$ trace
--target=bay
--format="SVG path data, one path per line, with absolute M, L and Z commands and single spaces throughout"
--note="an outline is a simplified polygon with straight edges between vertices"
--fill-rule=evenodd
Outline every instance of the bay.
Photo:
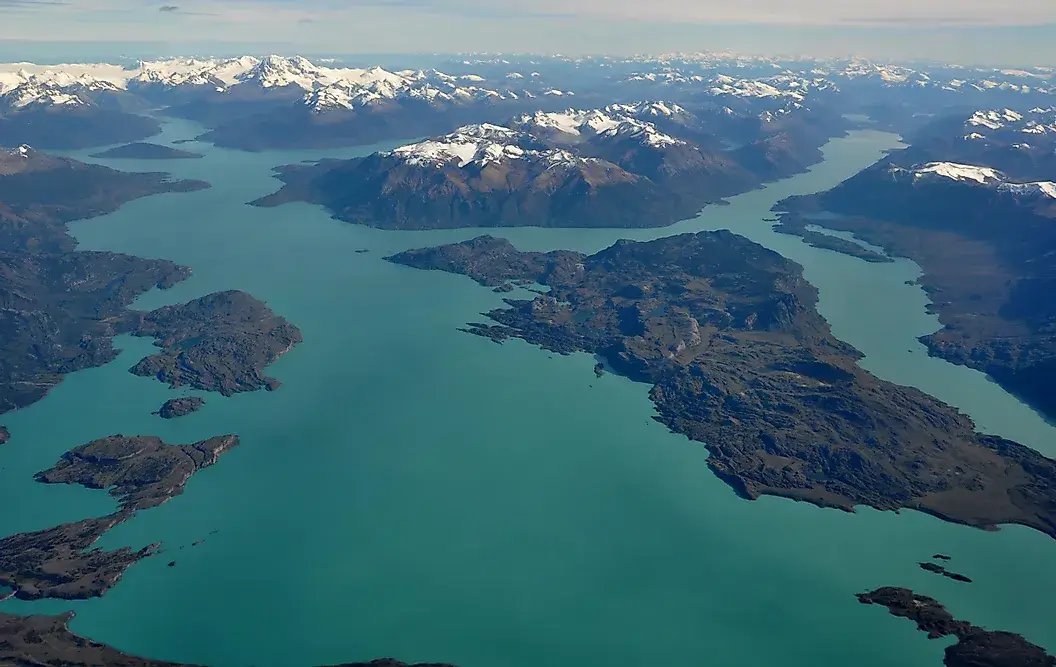
M 192 266 L 193 277 L 171 290 L 147 293 L 136 306 L 150 308 L 222 289 L 246 289 L 301 327 L 305 341 L 268 370 L 284 383 L 279 392 L 210 396 L 201 412 L 167 422 L 149 414 L 177 392 L 126 370 L 150 349 L 149 341 L 120 339 L 124 352 L 117 362 L 69 376 L 46 400 L 4 418 L 13 438 L 0 452 L 0 532 L 25 530 L 108 511 L 113 505 L 103 492 L 36 484 L 31 478 L 70 447 L 111 432 L 156 434 L 177 443 L 234 431 L 243 444 L 189 481 L 185 495 L 136 517 L 104 538 L 102 547 L 164 542 L 165 553 L 137 564 L 107 597 L 89 601 L 4 602 L 0 609 L 25 613 L 75 609 L 74 630 L 133 653 L 223 667 L 324 664 L 390 655 L 405 660 L 449 661 L 465 667 L 616 665 L 778 664 L 794 666 L 939 666 L 943 647 L 880 608 L 858 605 L 852 594 L 880 585 L 905 585 L 936 597 L 968 621 L 1017 632 L 1056 651 L 1055 546 L 1049 537 L 1016 526 L 985 533 L 915 513 L 839 512 L 774 498 L 743 502 L 706 469 L 706 450 L 654 422 L 646 388 L 611 375 L 595 379 L 588 355 L 559 357 L 514 340 L 502 346 L 455 330 L 502 299 L 465 278 L 391 265 L 381 257 L 408 248 L 469 238 L 483 231 L 389 232 L 340 223 L 310 205 L 255 210 L 242 204 L 275 189 L 271 165 L 363 151 L 239 153 L 190 143 L 205 159 L 149 165 L 212 182 L 212 190 L 152 197 L 71 227 L 82 246 L 171 259 Z M 920 273 L 910 261 L 871 265 L 773 233 L 763 219 L 779 198 L 828 188 L 876 159 L 896 138 L 879 132 L 857 132 L 826 146 L 826 161 L 803 175 L 742 195 L 695 218 L 661 230 L 498 230 L 522 249 L 598 250 L 614 241 L 728 227 L 803 263 L 836 335 L 867 353 L 862 364 L 883 378 L 920 387 L 971 414 L 982 427 L 1052 453 L 1054 428 L 980 374 L 928 358 L 915 338 L 939 327 L 920 289 L 904 284 Z M 975 579 L 969 586 L 921 571 L 916 564 L 938 551 L 953 556 L 950 567 Z M 199 128 L 172 121 L 161 140 L 191 137 Z M 109 160 L 117 168 L 142 169 L 142 162 Z

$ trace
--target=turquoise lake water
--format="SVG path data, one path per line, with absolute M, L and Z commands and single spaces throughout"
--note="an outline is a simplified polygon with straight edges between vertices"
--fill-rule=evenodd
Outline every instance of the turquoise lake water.
M 202 411 L 170 422 L 151 415 L 165 399 L 185 393 L 126 371 L 152 348 L 149 341 L 121 338 L 122 355 L 112 364 L 70 375 L 46 400 L 3 418 L 13 437 L 0 451 L 0 535 L 109 512 L 114 502 L 102 491 L 36 484 L 31 477 L 75 445 L 112 433 L 158 434 L 170 442 L 189 442 L 222 433 L 239 433 L 243 444 L 189 481 L 185 494 L 111 531 L 100 546 L 164 544 L 165 553 L 138 563 L 105 598 L 87 601 L 4 602 L 0 609 L 25 613 L 76 610 L 73 630 L 132 653 L 223 667 L 305 666 L 390 656 L 410 661 L 449 661 L 462 667 L 776 665 L 787 667 L 939 667 L 944 646 L 879 607 L 858 605 L 853 593 L 883 585 L 905 585 L 938 598 L 962 619 L 1015 632 L 1056 651 L 1056 542 L 1037 532 L 1013 526 L 991 533 L 946 523 L 918 513 L 840 512 L 780 499 L 741 500 L 706 469 L 706 450 L 654 422 L 646 387 L 611 375 L 595 378 L 589 355 L 557 356 L 514 340 L 502 346 L 455 330 L 502 300 L 464 277 L 393 266 L 381 258 L 397 250 L 469 238 L 481 231 L 387 232 L 342 223 L 306 204 L 259 210 L 242 204 L 276 189 L 271 166 L 326 155 L 320 152 L 244 154 L 191 143 L 206 159 L 166 162 L 106 161 L 119 169 L 164 169 L 214 183 L 211 191 L 156 196 L 70 227 L 82 246 L 171 259 L 192 267 L 193 277 L 169 291 L 146 294 L 136 306 L 150 308 L 224 289 L 246 289 L 301 328 L 305 341 L 268 370 L 284 384 L 278 392 L 207 397 Z M 729 227 L 803 264 L 836 335 L 867 353 L 862 365 L 888 380 L 917 386 L 967 411 L 985 429 L 1056 454 L 1056 429 L 980 374 L 927 357 L 916 337 L 939 328 L 921 289 L 904 284 L 920 275 L 913 263 L 869 264 L 771 232 L 769 207 L 784 196 L 829 188 L 897 145 L 894 135 L 861 131 L 826 146 L 827 161 L 805 174 L 738 197 L 695 218 L 661 230 L 499 230 L 520 248 L 597 250 L 617 240 Z M 954 556 L 950 567 L 975 579 L 969 586 L 927 573 L 916 566 L 936 551 Z M 198 128 L 174 121 L 161 139 L 193 137 Z

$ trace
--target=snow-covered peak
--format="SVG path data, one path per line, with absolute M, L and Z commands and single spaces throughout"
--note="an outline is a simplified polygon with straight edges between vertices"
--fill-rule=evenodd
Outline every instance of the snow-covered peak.
M 931 162 L 913 169 L 914 179 L 930 175 L 937 176 L 959 181 L 972 181 L 982 184 L 994 183 L 1002 179 L 1001 174 L 992 168 L 972 165 L 948 162 Z
M 615 104 L 604 107 L 607 112 L 633 116 L 638 118 L 649 117 L 657 118 L 660 117 L 666 117 L 683 116 L 688 114 L 684 108 L 676 104 L 659 101 L 652 102 L 641 102 L 630 104 Z
M 159 85 L 167 87 L 217 85 L 223 87 L 237 84 L 240 78 L 260 63 L 259 59 L 249 56 L 238 58 L 217 60 L 213 59 L 202 60 L 181 58 L 155 61 L 141 61 L 131 73 L 126 84 L 130 87 L 140 86 Z
M 481 168 L 489 164 L 505 162 L 511 160 L 525 160 L 545 165 L 549 169 L 558 166 L 571 166 L 597 161 L 593 158 L 585 158 L 563 149 L 545 148 L 531 135 L 505 127 L 485 123 L 464 126 L 449 134 L 436 138 L 399 147 L 381 155 L 396 158 L 408 165 L 441 167 L 453 165 L 462 168 L 473 166 Z
M 17 89 L 48 86 L 53 90 L 75 95 L 87 91 L 102 91 L 199 88 L 224 94 L 241 85 L 254 86 L 266 91 L 299 88 L 304 91 L 305 103 L 315 110 L 350 108 L 403 97 L 436 102 L 464 103 L 480 100 L 513 97 L 478 85 L 485 80 L 476 74 L 454 76 L 433 70 L 410 70 L 393 72 L 377 66 L 368 68 L 345 68 L 315 63 L 299 56 L 288 57 L 272 55 L 264 58 L 248 56 L 224 59 L 179 58 L 140 62 L 128 68 L 112 65 L 70 65 L 40 66 L 24 63 L 0 66 L 0 95 L 8 95 Z M 38 98 L 38 93 L 26 94 Z
M 587 110 L 570 109 L 560 112 L 539 112 L 523 115 L 513 120 L 513 124 L 529 131 L 550 130 L 559 132 L 572 136 L 592 136 L 618 125 L 624 118 L 611 115 L 604 110 L 595 109 Z
M 327 78 L 326 74 L 323 69 L 316 66 L 305 58 L 297 56 L 290 58 L 272 55 L 263 59 L 250 69 L 242 74 L 235 76 L 239 82 L 253 82 L 264 88 L 283 88 L 291 86 L 295 86 L 308 90 L 312 90 L 323 80 Z
M 1002 173 L 992 168 L 981 166 L 947 162 L 933 162 L 907 169 L 890 165 L 889 172 L 897 177 L 904 176 L 910 177 L 913 182 L 941 179 L 947 179 L 963 183 L 970 186 L 992 188 L 999 192 L 1004 192 L 1019 196 L 1034 197 L 1043 197 L 1047 199 L 1056 199 L 1056 182 L 1046 181 L 1019 183 L 1008 181 Z
M 686 111 L 678 105 L 661 102 L 641 102 L 630 104 L 613 104 L 600 109 L 577 110 L 572 108 L 559 112 L 537 112 L 520 116 L 512 120 L 512 125 L 529 132 L 548 131 L 555 131 L 571 137 L 585 138 L 610 131 L 622 125 L 631 123 L 622 130 L 626 132 L 633 128 L 641 130 L 647 126 L 652 131 L 657 130 L 646 119 L 668 118 L 681 115 L 688 115 Z
M 624 136 L 633 137 L 639 140 L 642 144 L 656 148 L 687 144 L 685 142 L 658 131 L 656 127 L 650 123 L 640 121 L 633 119 L 623 120 L 618 124 L 599 133 L 604 136 L 619 137 Z
M 1039 196 L 1049 198 L 1056 199 L 1056 182 L 1048 181 L 1040 181 L 1042 182 L 1018 183 L 1002 183 L 997 186 L 998 190 L 1021 196 Z
M 974 112 L 967 122 L 968 125 L 981 126 L 995 130 L 1004 127 L 1006 123 L 1020 121 L 1024 116 L 1008 108 L 1001 110 L 981 110 Z
M 16 148 L 4 150 L 2 151 L 10 156 L 15 157 L 27 158 L 34 150 L 27 144 L 22 144 Z
M 464 126 L 453 132 L 441 137 L 399 147 L 385 154 L 402 159 L 405 163 L 415 165 L 439 165 L 454 164 L 461 168 L 473 162 L 484 164 L 505 158 L 519 158 L 524 156 L 525 150 L 517 142 L 524 138 L 523 134 L 504 127 L 485 123 Z
M 339 109 L 352 109 L 401 99 L 425 101 L 436 104 L 444 103 L 461 104 L 484 100 L 510 99 L 516 96 L 477 86 L 458 84 L 459 78 L 434 71 L 411 71 L 391 72 L 379 67 L 367 69 L 336 69 L 323 71 L 323 82 L 305 95 L 304 103 L 314 111 L 321 112 Z
M 994 139 L 1000 142 L 1017 141 L 1013 137 L 1019 134 L 1041 135 L 1056 134 L 1056 110 L 1037 107 L 1023 113 L 1009 109 L 976 111 L 965 121 L 965 128 L 970 130 L 967 138 L 979 138 Z M 985 138 L 977 132 L 975 128 L 986 128 L 990 131 Z
M 0 107 L 6 107 L 10 109 L 22 109 L 41 106 L 52 107 L 73 107 L 86 106 L 91 104 L 90 100 L 83 96 L 88 89 L 82 85 L 73 85 L 64 87 L 54 82 L 36 80 L 33 76 L 21 84 L 6 91 L 0 89 Z

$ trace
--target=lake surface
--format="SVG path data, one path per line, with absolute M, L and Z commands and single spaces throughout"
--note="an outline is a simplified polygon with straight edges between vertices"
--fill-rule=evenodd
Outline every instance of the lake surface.
M 105 163 L 125 169 L 164 169 L 213 182 L 212 190 L 141 199 L 110 215 L 71 226 L 83 247 L 168 258 L 193 267 L 194 277 L 167 292 L 151 292 L 136 305 L 146 309 L 224 289 L 247 289 L 302 329 L 305 341 L 268 370 L 283 382 L 281 390 L 224 397 L 208 394 L 202 411 L 168 422 L 149 414 L 179 392 L 126 370 L 151 349 L 149 341 L 124 338 L 115 363 L 71 375 L 45 400 L 3 418 L 13 437 L 0 452 L 0 534 L 35 529 L 110 511 L 115 505 L 104 492 L 36 484 L 31 477 L 75 445 L 112 433 L 156 434 L 173 443 L 238 432 L 243 444 L 189 482 L 185 494 L 111 531 L 101 547 L 164 542 L 165 553 L 141 562 L 105 598 L 81 602 L 4 602 L 0 609 L 22 613 L 77 610 L 72 629 L 136 654 L 224 667 L 289 667 L 393 656 L 408 661 L 450 661 L 462 667 L 772 665 L 787 667 L 939 667 L 945 640 L 932 641 L 882 608 L 857 604 L 853 594 L 882 585 L 905 585 L 941 599 L 959 617 L 997 629 L 1012 630 L 1056 651 L 1056 542 L 1038 532 L 1016 527 L 986 533 L 915 513 L 841 512 L 780 499 L 741 500 L 706 469 L 706 450 L 654 422 L 646 387 L 615 376 L 594 377 L 590 356 L 559 357 L 514 340 L 502 346 L 455 330 L 502 299 L 464 277 L 393 266 L 381 258 L 398 250 L 473 237 L 481 231 L 387 232 L 341 223 L 307 204 L 255 210 L 242 204 L 277 188 L 270 166 L 351 151 L 248 154 L 192 144 L 206 159 L 155 163 L 112 160 Z M 904 284 L 920 273 L 913 263 L 872 264 L 809 246 L 769 229 L 769 208 L 784 196 L 829 188 L 897 145 L 894 135 L 862 131 L 826 147 L 826 161 L 811 172 L 736 198 L 695 218 L 661 230 L 501 230 L 521 249 L 599 250 L 615 240 L 729 227 L 803 264 L 836 335 L 867 353 L 863 365 L 886 379 L 918 386 L 972 415 L 980 426 L 1053 454 L 1056 430 L 980 374 L 927 357 L 916 337 L 939 327 L 920 288 Z M 976 580 L 968 586 L 924 572 L 916 564 L 938 551 L 954 557 L 949 567 Z M 190 138 L 197 128 L 173 122 L 162 139 Z

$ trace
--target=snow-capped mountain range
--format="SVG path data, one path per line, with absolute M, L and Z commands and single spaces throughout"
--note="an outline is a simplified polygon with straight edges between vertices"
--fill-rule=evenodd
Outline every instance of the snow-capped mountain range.
M 995 110 L 980 110 L 973 113 L 965 123 L 966 127 L 974 130 L 967 138 L 979 139 L 986 138 L 989 132 L 997 131 L 1006 135 L 1010 132 L 1017 132 L 1023 135 L 1037 135 L 1056 134 L 1056 107 L 1043 108 L 1035 107 L 1026 112 L 1022 113 L 1007 108 Z
M 664 120 L 677 122 L 681 119 L 688 119 L 692 116 L 679 105 L 658 101 L 608 105 L 604 108 L 580 110 L 570 108 L 559 112 L 538 111 L 532 114 L 524 114 L 513 119 L 510 125 L 526 132 L 542 135 L 557 141 L 574 142 L 603 134 L 642 135 L 645 141 L 658 145 L 685 143 L 659 131 L 652 121 Z
M 315 64 L 303 57 L 270 56 L 263 58 L 246 56 L 232 59 L 178 59 L 141 62 L 130 68 L 104 64 L 39 66 L 26 63 L 0 66 L 0 96 L 9 108 L 21 108 L 31 104 L 55 106 L 92 104 L 92 94 L 125 91 L 152 96 L 178 89 L 189 89 L 218 94 L 253 88 L 262 92 L 279 91 L 301 97 L 304 104 L 314 110 L 350 109 L 402 98 L 417 99 L 433 103 L 466 103 L 491 99 L 514 99 L 534 97 L 537 93 L 524 89 L 514 90 L 507 86 L 489 88 L 478 85 L 484 78 L 472 75 L 453 76 L 434 70 L 406 70 L 395 72 L 380 68 L 335 68 Z M 538 94 L 570 94 L 570 91 L 542 90 Z

